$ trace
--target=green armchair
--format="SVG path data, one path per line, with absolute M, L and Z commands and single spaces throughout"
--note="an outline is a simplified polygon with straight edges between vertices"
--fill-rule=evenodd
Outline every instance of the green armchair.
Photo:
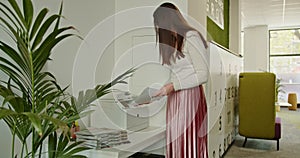
M 279 140 L 281 137 L 281 122 L 280 118 L 276 118 L 275 105 L 275 74 L 266 72 L 247 72 L 239 74 L 239 134 L 245 137 L 245 140 L 243 146 L 245 146 L 248 138 L 268 139 L 273 140 L 277 140 L 277 150 L 279 150 Z

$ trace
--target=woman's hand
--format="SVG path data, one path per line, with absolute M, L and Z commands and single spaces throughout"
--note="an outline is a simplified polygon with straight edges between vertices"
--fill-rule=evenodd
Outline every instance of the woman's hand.
M 169 83 L 165 85 L 160 89 L 160 90 L 155 93 L 154 97 L 163 96 L 169 95 L 170 93 L 174 92 L 174 88 L 173 83 Z

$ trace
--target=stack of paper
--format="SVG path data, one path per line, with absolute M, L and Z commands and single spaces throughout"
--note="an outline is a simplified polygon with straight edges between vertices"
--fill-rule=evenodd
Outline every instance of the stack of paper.
M 128 139 L 128 135 L 126 130 L 121 130 L 105 128 L 91 128 L 91 127 L 84 130 L 77 132 L 76 133 L 77 141 L 84 141 L 83 145 L 91 148 L 98 149 L 113 147 L 114 146 L 123 144 L 130 143 Z

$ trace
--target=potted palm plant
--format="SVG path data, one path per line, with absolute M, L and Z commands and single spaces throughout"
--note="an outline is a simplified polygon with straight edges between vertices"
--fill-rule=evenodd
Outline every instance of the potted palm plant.
M 285 93 L 284 89 L 283 91 L 282 89 L 283 85 L 281 83 L 282 79 L 278 78 L 277 77 L 275 84 L 275 102 L 276 106 L 275 107 L 277 112 L 281 111 L 280 110 L 280 106 L 278 102 L 278 97 L 279 93 Z
M 279 93 L 284 93 L 286 92 L 282 89 L 283 85 L 281 83 L 282 79 L 278 78 L 277 77 L 275 84 L 275 102 L 278 102 L 278 97 Z
M 124 80 L 132 75 L 133 69 L 128 70 L 109 83 L 96 86 L 95 88 L 80 92 L 77 98 L 67 93 L 65 88 L 61 88 L 56 81 L 55 76 L 50 72 L 44 70 L 44 66 L 48 61 L 54 47 L 62 41 L 71 36 L 77 36 L 72 32 L 73 26 L 61 27 L 60 24 L 62 9 L 62 4 L 58 14 L 48 15 L 48 8 L 42 8 L 34 18 L 34 8 L 31 0 L 22 0 L 22 4 L 15 0 L 7 0 L 7 2 L 0 2 L 0 26 L 3 31 L 7 33 L 9 40 L 0 38 L 0 71 L 6 75 L 7 79 L 1 78 L 0 83 L 0 95 L 2 98 L 2 105 L 0 108 L 0 120 L 4 121 L 11 131 L 12 137 L 11 157 L 41 157 L 46 150 L 49 158 L 60 157 L 84 157 L 78 153 L 89 148 L 87 148 L 79 145 L 83 142 L 70 142 L 69 124 L 73 122 L 88 113 L 87 109 L 93 101 L 110 92 L 111 87 L 119 83 L 125 83 Z M 20 151 L 15 151 L 15 141 L 17 138 L 22 144 Z M 42 146 L 47 142 L 47 150 Z

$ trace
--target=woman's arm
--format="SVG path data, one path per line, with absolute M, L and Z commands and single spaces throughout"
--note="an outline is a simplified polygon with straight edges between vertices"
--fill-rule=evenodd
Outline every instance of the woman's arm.
M 181 59 L 176 61 L 176 62 L 172 67 L 171 79 L 170 83 L 167 84 L 162 87 L 155 95 L 156 96 L 161 96 L 168 95 L 173 92 L 178 90 L 192 88 L 200 85 L 207 82 L 209 73 L 208 62 L 208 56 L 207 51 L 202 41 L 197 32 L 193 31 L 189 31 L 191 32 L 188 32 L 184 47 L 185 47 L 185 57 Z
M 154 94 L 154 97 L 161 96 L 165 96 L 171 94 L 173 91 L 174 93 L 174 88 L 173 83 L 169 83 L 165 85 L 164 85 L 159 91 Z
M 188 38 L 188 51 L 191 57 L 192 63 L 194 67 L 197 77 L 198 81 L 198 85 L 206 83 L 208 79 L 209 73 L 209 67 L 207 47 L 206 49 L 201 39 L 197 33 L 196 35 L 194 31 L 193 30 L 193 35 L 189 37 Z
M 171 81 L 173 84 L 175 92 L 176 91 L 181 89 L 185 89 L 194 87 L 202 84 L 207 82 L 209 73 L 208 58 L 207 50 L 206 49 L 200 37 L 197 32 L 193 31 L 191 31 L 187 33 L 187 35 L 186 40 L 184 45 L 186 53 L 186 57 L 182 59 L 187 61 L 184 66 L 182 65 L 179 66 L 175 69 L 181 69 L 176 72 L 172 73 L 171 77 Z

